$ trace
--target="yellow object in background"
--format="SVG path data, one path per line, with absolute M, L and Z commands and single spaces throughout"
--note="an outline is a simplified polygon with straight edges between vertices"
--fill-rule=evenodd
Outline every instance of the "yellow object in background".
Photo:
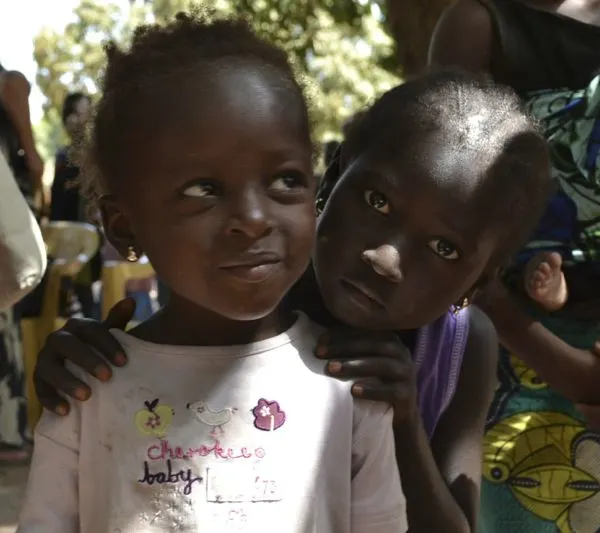
M 28 418 L 30 429 L 34 428 L 38 421 L 42 410 L 33 385 L 33 376 L 39 352 L 49 334 L 64 325 L 64 319 L 59 319 L 59 308 L 61 279 L 66 276 L 75 277 L 99 250 L 100 238 L 97 228 L 90 224 L 78 222 L 57 221 L 48 223 L 42 227 L 42 232 L 48 255 L 53 260 L 49 266 L 40 317 L 35 318 L 23 319 L 21 323 L 22 343 L 28 407 Z

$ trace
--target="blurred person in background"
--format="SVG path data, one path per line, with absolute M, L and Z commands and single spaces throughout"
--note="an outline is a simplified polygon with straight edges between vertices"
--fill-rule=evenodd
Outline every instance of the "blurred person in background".
M 79 168 L 72 162 L 73 150 L 84 131 L 86 123 L 90 115 L 92 102 L 88 96 L 81 92 L 71 92 L 65 98 L 62 111 L 62 121 L 69 138 L 69 144 L 59 150 L 56 156 L 54 179 L 51 190 L 50 221 L 84 222 L 88 220 L 85 201 L 80 193 L 78 185 Z M 100 278 L 102 262 L 100 251 L 82 270 L 74 280 L 70 278 L 64 278 L 61 289 L 61 316 L 68 317 L 74 316 L 99 317 L 98 307 L 93 299 L 92 284 Z
M 0 64 L 0 306 L 0 463 L 10 464 L 29 459 L 28 445 L 29 439 L 27 420 L 23 367 L 18 309 L 10 306 L 20 299 L 40 281 L 46 264 L 44 244 L 33 213 L 38 200 L 40 209 L 44 209 L 45 201 L 42 180 L 44 165 L 35 145 L 30 118 L 29 99 L 30 85 L 20 72 L 5 70 Z

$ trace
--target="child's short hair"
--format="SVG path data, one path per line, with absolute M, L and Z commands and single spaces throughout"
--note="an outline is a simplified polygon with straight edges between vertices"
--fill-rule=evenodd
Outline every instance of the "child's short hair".
M 135 127 L 140 114 L 132 110 L 144 94 L 174 74 L 185 75 L 201 65 L 214 63 L 224 60 L 236 60 L 256 64 L 257 68 L 268 71 L 278 85 L 278 90 L 297 106 L 300 113 L 301 125 L 310 144 L 310 125 L 308 107 L 301 87 L 295 78 L 293 70 L 284 51 L 257 36 L 244 19 L 236 18 L 211 20 L 203 14 L 178 13 L 172 22 L 164 26 L 156 24 L 140 25 L 134 32 L 131 46 L 128 51 L 122 51 L 113 41 L 105 46 L 107 63 L 101 87 L 102 96 L 98 103 L 85 140 L 78 152 L 81 175 L 80 182 L 82 193 L 89 198 L 92 213 L 98 200 L 106 191 L 107 179 L 118 173 L 120 164 L 125 156 L 120 141 L 122 133 Z
M 457 149 L 473 148 L 479 157 L 473 162 L 487 165 L 489 177 L 495 176 L 494 180 L 485 183 L 491 195 L 496 198 L 494 218 L 503 217 L 506 229 L 501 244 L 493 259 L 503 264 L 518 250 L 533 231 L 545 208 L 552 188 L 548 147 L 536 124 L 526 111 L 517 95 L 509 88 L 495 84 L 488 76 L 451 70 L 432 72 L 407 82 L 385 93 L 376 103 L 349 126 L 343 150 L 349 157 L 378 148 L 391 157 L 401 157 L 414 151 L 414 145 L 434 133 Z M 318 204 L 322 207 L 340 176 L 335 163 L 325 176 L 320 188 Z

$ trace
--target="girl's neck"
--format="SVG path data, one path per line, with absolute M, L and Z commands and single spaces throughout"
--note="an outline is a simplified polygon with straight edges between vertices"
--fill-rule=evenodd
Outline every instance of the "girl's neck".
M 128 333 L 142 340 L 159 344 L 186 346 L 222 346 L 243 345 L 267 339 L 283 333 L 293 325 L 295 318 L 293 313 L 285 310 L 280 306 L 264 318 L 252 321 L 238 321 L 227 318 L 192 303 L 171 292 L 168 304 L 150 319 L 132 330 Z

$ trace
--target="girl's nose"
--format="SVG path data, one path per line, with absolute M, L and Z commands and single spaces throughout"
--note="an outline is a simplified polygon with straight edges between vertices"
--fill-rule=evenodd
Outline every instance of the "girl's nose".
M 361 256 L 364 262 L 370 265 L 377 274 L 384 277 L 390 281 L 398 284 L 403 278 L 400 261 L 400 254 L 397 248 L 389 244 L 385 244 L 373 249 L 369 249 L 362 252 Z
M 226 230 L 227 235 L 244 235 L 250 238 L 255 239 L 259 238 L 269 232 L 274 226 L 274 222 L 268 209 L 266 198 L 261 198 L 261 195 L 253 191 L 249 191 L 235 201 L 235 206 L 229 218 Z

